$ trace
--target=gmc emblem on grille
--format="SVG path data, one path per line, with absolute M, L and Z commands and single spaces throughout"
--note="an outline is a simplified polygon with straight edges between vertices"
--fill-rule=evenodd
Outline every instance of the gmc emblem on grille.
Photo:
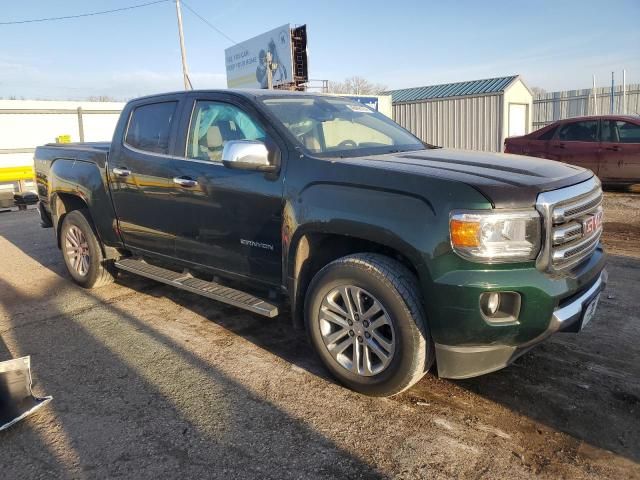
M 599 211 L 594 214 L 582 219 L 583 235 L 584 236 L 588 235 L 597 231 L 600 227 L 602 223 L 603 212 Z

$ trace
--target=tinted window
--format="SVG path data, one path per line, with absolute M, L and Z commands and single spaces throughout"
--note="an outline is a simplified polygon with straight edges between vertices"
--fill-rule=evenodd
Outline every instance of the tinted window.
M 551 140 L 555 134 L 558 129 L 558 127 L 557 126 L 550 129 L 538 137 L 538 140 Z
M 246 113 L 237 107 L 224 103 L 208 101 L 197 101 L 192 114 L 187 142 L 187 157 L 202 160 L 221 161 L 224 143 L 231 140 L 257 140 L 265 142 L 266 138 L 264 129 L 260 126 Z
M 157 153 L 168 154 L 170 132 L 173 119 L 174 119 L 177 102 L 164 102 L 139 106 L 135 108 L 131 116 L 125 140 L 128 145 L 141 150 Z
M 606 142 L 617 142 L 618 140 L 617 136 L 617 132 L 615 128 L 615 122 L 610 121 L 606 120 L 603 120 L 601 126 L 601 131 L 600 135 L 601 141 Z
M 620 143 L 640 143 L 640 126 L 629 122 L 621 121 L 615 121 L 615 122 Z
M 560 127 L 558 138 L 565 141 L 574 141 L 593 142 L 597 141 L 598 121 L 596 120 L 590 120 L 588 121 L 584 121 L 569 123 Z

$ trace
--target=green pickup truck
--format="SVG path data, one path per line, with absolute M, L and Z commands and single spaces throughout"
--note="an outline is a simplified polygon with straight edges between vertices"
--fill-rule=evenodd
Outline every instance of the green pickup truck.
M 88 289 L 109 283 L 121 269 L 272 318 L 286 305 L 295 328 L 306 328 L 311 343 L 328 370 L 345 385 L 367 395 L 390 396 L 409 388 L 436 364 L 440 377 L 466 378 L 502 369 L 527 350 L 558 331 L 577 332 L 591 320 L 607 278 L 600 238 L 602 227 L 602 193 L 599 181 L 590 170 L 551 161 L 519 156 L 440 149 L 424 143 L 387 118 L 361 104 L 340 97 L 276 91 L 227 90 L 178 92 L 135 99 L 125 106 L 111 143 L 51 144 L 36 149 L 35 163 L 42 226 L 52 226 L 72 279 Z

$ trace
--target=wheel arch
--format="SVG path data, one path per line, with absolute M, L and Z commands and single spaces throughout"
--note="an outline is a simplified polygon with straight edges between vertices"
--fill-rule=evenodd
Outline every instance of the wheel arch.
M 62 249 L 62 240 L 61 236 L 62 224 L 66 215 L 73 211 L 84 210 L 88 221 L 97 239 L 103 255 L 107 259 L 115 259 L 121 256 L 119 252 L 116 248 L 105 245 L 92 217 L 91 209 L 87 201 L 80 196 L 74 193 L 62 192 L 55 192 L 52 196 L 53 215 L 52 215 L 58 249 Z
M 292 321 L 297 328 L 303 328 L 304 322 L 304 300 L 309 285 L 316 273 L 329 263 L 344 256 L 359 253 L 378 253 L 394 259 L 406 267 L 419 279 L 421 268 L 421 261 L 416 253 L 399 245 L 336 232 L 331 233 L 319 231 L 308 231 L 299 235 L 290 246 L 287 267 L 288 288 L 291 301 Z
M 119 235 L 115 213 L 109 193 L 105 171 L 96 163 L 97 159 L 90 161 L 84 157 L 91 156 L 91 152 L 77 151 L 79 159 L 59 158 L 52 161 L 49 173 L 50 182 L 49 193 L 50 200 L 49 205 L 56 234 L 58 236 L 59 228 L 66 214 L 74 210 L 85 209 L 89 212 L 90 222 L 95 233 L 100 242 L 107 251 L 124 247 Z
M 52 211 L 54 222 L 54 226 L 56 233 L 57 244 L 58 248 L 61 248 L 61 229 L 65 216 L 72 211 L 84 209 L 88 211 L 89 207 L 86 201 L 78 195 L 72 193 L 60 192 L 56 192 L 53 194 Z

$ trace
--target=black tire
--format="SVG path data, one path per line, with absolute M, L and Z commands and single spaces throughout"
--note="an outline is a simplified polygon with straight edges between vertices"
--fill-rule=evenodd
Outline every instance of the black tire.
M 113 268 L 110 264 L 104 257 L 100 242 L 94 230 L 87 210 L 82 209 L 80 210 L 75 210 L 65 215 L 62 224 L 60 235 L 61 248 L 64 260 L 70 275 L 77 284 L 87 289 L 96 288 L 112 283 L 114 281 Z M 88 267 L 83 275 L 74 267 L 72 258 L 66 241 L 68 232 L 74 228 L 78 228 L 86 240 L 86 247 L 88 251 Z
M 404 391 L 421 379 L 434 363 L 434 346 L 429 334 L 417 279 L 406 267 L 391 258 L 379 254 L 364 253 L 347 256 L 334 261 L 327 265 L 315 275 L 306 294 L 305 305 L 305 320 L 308 334 L 311 342 L 322 361 L 336 379 L 349 388 L 364 394 L 374 396 L 392 396 Z M 337 288 L 348 285 L 369 292 L 382 306 L 393 327 L 395 350 L 387 366 L 377 374 L 366 376 L 350 371 L 333 357 L 325 343 L 321 329 L 320 313 L 325 297 Z

